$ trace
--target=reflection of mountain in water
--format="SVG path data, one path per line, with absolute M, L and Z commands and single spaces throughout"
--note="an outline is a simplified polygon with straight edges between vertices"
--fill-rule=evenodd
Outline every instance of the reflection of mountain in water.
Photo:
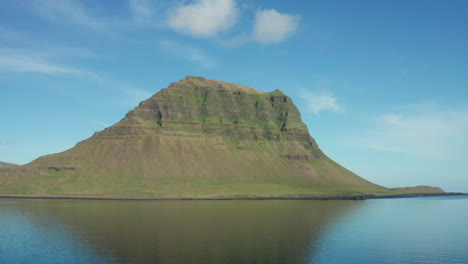
M 21 203 L 11 202 L 5 202 L 0 200 L 0 264 L 40 264 L 63 263 L 81 263 L 94 264 L 117 263 L 112 255 L 81 240 L 74 232 L 70 232 L 69 226 L 61 222 L 52 214 L 44 213 L 40 211 L 32 210 L 30 206 L 25 206 Z
M 313 254 L 313 245 L 328 224 L 359 205 L 359 202 L 347 201 L 156 201 L 36 201 L 23 204 L 38 213 L 45 213 L 71 228 L 74 234 L 102 252 L 109 252 L 122 263 L 280 263 L 303 263 L 308 254 Z

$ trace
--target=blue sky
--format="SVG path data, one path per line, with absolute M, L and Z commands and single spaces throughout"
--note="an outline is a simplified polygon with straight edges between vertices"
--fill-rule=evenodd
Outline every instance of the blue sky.
M 0 73 L 1 101 L 0 160 L 23 164 L 43 155 L 63 151 L 119 120 L 141 101 L 188 74 L 247 85 L 262 91 L 282 90 L 297 104 L 312 135 L 331 158 L 371 181 L 390 187 L 417 185 L 436 185 L 451 191 L 468 191 L 468 2 L 461 0 L 441 1 L 421 0 L 399 1 L 343 1 L 221 0 L 171 1 L 130 0 L 108 1 L 80 0 L 0 1 Z

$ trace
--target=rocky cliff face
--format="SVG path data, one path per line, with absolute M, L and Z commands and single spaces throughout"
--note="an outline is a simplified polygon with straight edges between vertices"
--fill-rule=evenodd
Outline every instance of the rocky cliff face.
M 207 80 L 201 77 L 194 77 L 190 76 L 178 82 L 173 83 L 167 88 L 162 90 L 147 100 L 141 102 L 139 106 L 128 113 L 122 121 L 115 125 L 95 134 L 94 137 L 103 137 L 141 135 L 151 133 L 159 133 L 164 135 L 197 137 L 204 136 L 222 136 L 238 142 L 246 141 L 267 143 L 271 142 L 288 144 L 291 148 L 285 149 L 281 156 L 292 160 L 306 160 L 322 158 L 323 154 L 301 120 L 300 114 L 296 106 L 292 103 L 291 99 L 278 90 L 268 93 L 261 92 L 245 86 L 231 84 L 213 80 Z M 238 147 L 242 148 L 242 143 Z
M 0 170 L 0 193 L 88 195 L 160 196 L 183 196 L 187 197 L 210 196 L 279 196 L 352 194 L 385 192 L 386 189 L 366 181 L 332 161 L 321 151 L 309 132 L 292 100 L 280 91 L 263 92 L 244 86 L 196 77 L 188 77 L 172 84 L 141 103 L 118 123 L 95 134 L 90 138 L 79 143 L 73 148 L 62 153 L 42 157 L 27 165 L 7 170 Z

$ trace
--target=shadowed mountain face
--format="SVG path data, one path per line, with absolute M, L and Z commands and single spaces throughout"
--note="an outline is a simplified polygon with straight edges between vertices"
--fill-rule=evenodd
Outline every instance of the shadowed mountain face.
M 79 143 L 73 148 L 64 152 L 42 157 L 24 166 L 0 170 L 0 193 L 18 194 L 90 195 L 184 197 L 219 196 L 285 196 L 384 193 L 389 190 L 364 180 L 331 160 L 321 151 L 302 121 L 298 110 L 289 97 L 278 90 L 269 93 L 257 91 L 249 87 L 196 77 L 188 77 L 172 84 L 141 103 L 118 123 L 95 134 L 90 138 Z

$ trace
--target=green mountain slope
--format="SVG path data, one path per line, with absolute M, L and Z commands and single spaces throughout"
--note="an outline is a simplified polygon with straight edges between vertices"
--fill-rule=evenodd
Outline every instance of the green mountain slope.
M 374 194 L 392 193 L 393 191 L 366 181 L 328 158 L 320 149 L 301 120 L 300 113 L 289 97 L 277 90 L 269 93 L 257 91 L 249 87 L 196 77 L 188 77 L 174 83 L 141 103 L 118 123 L 95 134 L 65 152 L 42 157 L 26 165 L 12 168 L 0 169 L 0 194 L 132 196 L 180 197 L 243 196 L 292 196 Z

